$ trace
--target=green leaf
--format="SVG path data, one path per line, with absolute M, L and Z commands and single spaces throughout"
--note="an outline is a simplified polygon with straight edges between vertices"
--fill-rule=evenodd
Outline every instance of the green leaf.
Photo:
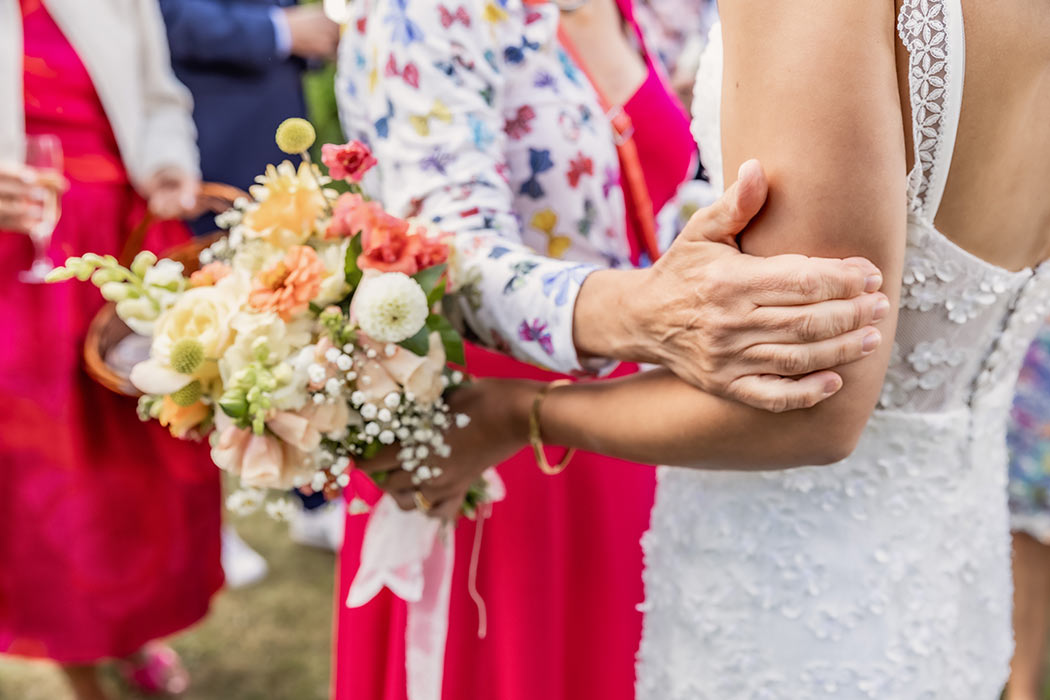
M 361 235 L 359 234 L 351 238 L 347 251 L 344 265 L 346 282 L 354 289 L 358 286 L 363 276 L 363 272 L 358 265 L 358 259 L 362 252 L 362 248 Z
M 427 319 L 426 326 L 428 330 L 439 334 L 444 347 L 447 361 L 460 366 L 465 366 L 465 354 L 463 341 L 460 335 L 446 318 L 432 313 Z
M 432 294 L 438 287 L 443 282 L 444 274 L 447 268 L 447 264 L 442 264 L 419 271 L 413 278 L 419 283 L 428 299 L 428 303 Z
M 429 328 L 425 325 L 415 335 L 399 343 L 400 346 L 405 348 L 419 356 L 426 356 L 429 350 Z
M 427 296 L 427 300 L 428 308 L 434 308 L 444 297 L 446 289 L 446 279 L 443 277 L 435 288 L 429 292 Z

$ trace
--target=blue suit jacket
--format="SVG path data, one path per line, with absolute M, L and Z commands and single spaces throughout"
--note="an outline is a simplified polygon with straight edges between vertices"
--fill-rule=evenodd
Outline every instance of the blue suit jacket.
M 300 59 L 279 57 L 274 27 L 270 15 L 271 8 L 295 4 L 295 0 L 160 0 L 168 35 L 175 72 L 192 93 L 195 101 L 194 117 L 198 130 L 202 173 L 204 180 L 224 182 L 246 189 L 269 163 L 277 163 L 288 157 L 277 149 L 274 140 L 275 129 L 284 118 L 306 115 L 301 79 L 305 64 Z

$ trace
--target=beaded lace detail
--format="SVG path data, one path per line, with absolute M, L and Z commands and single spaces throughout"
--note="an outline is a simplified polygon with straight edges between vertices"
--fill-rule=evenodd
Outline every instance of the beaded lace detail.
M 949 51 L 945 3 L 937 0 L 907 0 L 902 6 L 898 19 L 898 33 L 910 55 L 909 66 L 910 96 L 913 115 L 913 130 L 915 149 L 915 165 L 909 177 L 912 205 L 920 209 L 926 198 L 933 173 L 943 141 L 941 137 L 948 91 Z
M 1021 361 L 1048 308 L 1050 267 L 1010 273 L 962 250 L 933 227 L 951 160 L 961 102 L 965 42 L 960 0 L 906 0 L 899 15 L 898 33 L 910 53 L 909 75 L 917 162 L 909 176 L 909 220 L 900 314 L 893 355 L 879 404 L 853 456 L 835 465 L 766 473 L 706 472 L 661 467 L 651 528 L 645 537 L 646 617 L 638 664 L 638 700 L 793 699 L 996 700 L 1006 677 L 1012 648 L 1006 474 L 1005 422 Z M 720 105 L 722 64 L 720 28 L 715 27 L 697 78 L 693 131 L 716 187 L 721 188 Z

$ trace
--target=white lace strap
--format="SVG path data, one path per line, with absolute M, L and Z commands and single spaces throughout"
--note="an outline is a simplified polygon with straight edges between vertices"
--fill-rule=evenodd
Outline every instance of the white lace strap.
M 909 72 L 915 163 L 909 179 L 912 208 L 930 221 L 936 217 L 944 191 L 953 156 L 961 110 L 965 69 L 965 36 L 961 0 L 904 0 L 898 20 L 898 32 L 910 55 Z

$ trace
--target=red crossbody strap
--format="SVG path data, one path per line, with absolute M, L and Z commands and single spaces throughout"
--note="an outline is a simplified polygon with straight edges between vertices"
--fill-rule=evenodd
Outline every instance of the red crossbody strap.
M 612 125 L 621 168 L 621 180 L 625 197 L 629 198 L 632 205 L 635 227 L 643 248 L 653 262 L 660 256 L 654 208 L 645 179 L 636 144 L 633 139 L 633 127 L 629 115 L 619 106 L 613 107 L 596 82 L 563 27 L 559 23 L 558 36 L 563 47 L 587 77 L 597 95 L 599 103 Z M 530 2 L 527 4 L 540 4 L 540 2 Z

